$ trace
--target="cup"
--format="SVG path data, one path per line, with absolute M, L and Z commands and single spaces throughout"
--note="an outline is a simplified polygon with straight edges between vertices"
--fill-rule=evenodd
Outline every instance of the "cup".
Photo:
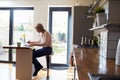
M 20 47 L 21 46 L 21 42 L 17 42 L 17 47 Z

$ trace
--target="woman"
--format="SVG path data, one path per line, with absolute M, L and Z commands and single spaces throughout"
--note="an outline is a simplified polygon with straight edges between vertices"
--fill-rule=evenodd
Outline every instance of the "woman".
M 41 34 L 40 40 L 35 42 L 33 41 L 28 41 L 27 43 L 31 46 L 38 46 L 43 47 L 37 50 L 33 50 L 33 58 L 32 63 L 34 64 L 35 68 L 35 73 L 34 71 L 33 76 L 36 76 L 40 69 L 44 68 L 43 67 L 38 61 L 36 58 L 43 56 L 48 55 L 52 53 L 52 38 L 49 32 L 45 30 L 42 24 L 40 23 L 38 23 L 35 28 L 38 33 L 42 33 Z

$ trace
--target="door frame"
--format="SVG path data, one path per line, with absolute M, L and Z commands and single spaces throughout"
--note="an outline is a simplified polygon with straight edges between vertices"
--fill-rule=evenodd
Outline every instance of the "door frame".
M 69 66 L 69 62 L 70 48 L 70 40 L 71 26 L 71 11 L 72 7 L 49 7 L 49 31 L 52 35 L 52 12 L 55 11 L 68 11 L 68 30 L 67 34 L 68 32 L 67 39 L 67 64 L 55 64 L 49 63 L 52 65 L 60 65 Z

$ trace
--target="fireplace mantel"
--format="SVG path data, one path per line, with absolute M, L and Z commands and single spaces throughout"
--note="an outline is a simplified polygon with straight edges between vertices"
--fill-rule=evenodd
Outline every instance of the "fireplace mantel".
M 96 27 L 94 27 L 88 30 L 94 31 L 94 33 L 97 37 L 98 33 L 100 35 L 99 39 L 100 43 L 100 55 L 106 58 L 115 58 L 116 54 L 116 50 L 119 38 L 120 38 L 120 24 L 106 24 Z
M 118 24 L 102 24 L 104 25 L 94 27 L 89 29 L 89 30 L 93 31 L 98 30 L 102 29 L 100 30 L 104 29 L 108 29 L 111 30 L 120 31 L 120 23 Z

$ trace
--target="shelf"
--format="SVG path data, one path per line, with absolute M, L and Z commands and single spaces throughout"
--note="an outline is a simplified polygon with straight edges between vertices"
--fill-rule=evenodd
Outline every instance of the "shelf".
M 91 28 L 89 30 L 93 31 L 94 30 L 106 28 L 104 27 L 108 25 L 107 24 L 103 24 L 103 25 Z
M 87 18 L 95 18 L 96 16 L 96 14 L 94 13 L 88 13 L 87 16 Z
M 99 30 L 103 30 L 116 31 L 120 31 L 120 23 L 114 23 L 112 24 L 102 24 L 104 25 L 94 27 L 89 29 L 91 31 Z

